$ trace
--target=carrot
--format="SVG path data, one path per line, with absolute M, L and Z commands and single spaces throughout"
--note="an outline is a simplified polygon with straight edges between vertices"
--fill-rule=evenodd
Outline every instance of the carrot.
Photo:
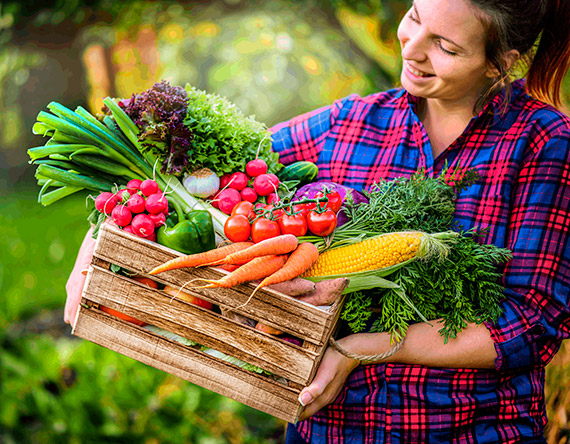
M 284 266 L 262 280 L 260 284 L 255 289 L 252 295 L 261 288 L 266 286 L 283 282 L 290 280 L 300 275 L 309 268 L 317 261 L 319 254 L 317 247 L 313 244 L 309 242 L 303 242 L 292 252 Z
M 189 255 L 179 257 L 166 262 L 150 271 L 150 275 L 156 274 L 175 269 L 195 267 L 209 264 L 212 262 L 222 259 L 228 255 L 247 248 L 254 244 L 251 242 L 236 242 L 220 248 L 216 248 L 205 252 Z
M 255 327 L 255 329 L 272 335 L 279 335 L 283 334 L 283 331 L 279 330 L 267 325 L 260 322 L 258 322 Z
M 217 280 L 199 279 L 210 283 L 204 286 L 194 287 L 195 288 L 214 288 L 218 287 L 229 288 L 250 281 L 263 278 L 273 273 L 283 266 L 287 259 L 287 255 L 265 255 L 253 259 L 227 275 Z
M 247 248 L 228 255 L 215 262 L 208 264 L 210 265 L 233 264 L 242 264 L 256 257 L 270 255 L 281 255 L 289 253 L 297 248 L 298 244 L 297 237 L 291 234 L 284 234 L 286 235 L 281 235 L 261 241 Z

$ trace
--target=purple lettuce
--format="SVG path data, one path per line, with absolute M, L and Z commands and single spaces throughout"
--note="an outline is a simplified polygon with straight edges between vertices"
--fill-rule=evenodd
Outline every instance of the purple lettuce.
M 140 130 L 139 140 L 143 149 L 157 156 L 162 162 L 161 171 L 165 173 L 179 175 L 185 171 L 191 152 L 189 148 L 194 134 L 183 124 L 186 116 L 188 103 L 188 96 L 186 91 L 183 87 L 170 85 L 166 80 L 155 84 L 149 89 L 140 93 L 132 95 L 130 99 L 120 101 L 119 104 L 129 116 Z

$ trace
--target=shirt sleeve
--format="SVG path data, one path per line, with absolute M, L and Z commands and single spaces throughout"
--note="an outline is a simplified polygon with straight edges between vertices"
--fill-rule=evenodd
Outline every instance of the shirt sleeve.
M 280 162 L 286 165 L 298 161 L 310 161 L 316 163 L 318 159 L 323 146 L 332 127 L 335 119 L 342 105 L 343 101 L 337 101 L 331 105 L 303 114 L 292 119 L 278 124 L 269 129 L 272 135 L 272 147 L 273 151 L 278 153 Z
M 503 313 L 495 324 L 488 324 L 498 356 L 495 363 L 498 371 L 506 371 L 537 366 L 545 366 L 557 352 L 563 339 L 570 337 L 570 268 L 570 130 L 564 121 L 560 126 L 560 118 L 558 126 L 552 131 L 554 122 L 550 122 L 550 127 L 539 126 L 517 178 L 512 197 L 513 203 L 506 247 L 513 251 L 513 258 L 507 265 L 504 276 L 506 299 L 502 302 Z

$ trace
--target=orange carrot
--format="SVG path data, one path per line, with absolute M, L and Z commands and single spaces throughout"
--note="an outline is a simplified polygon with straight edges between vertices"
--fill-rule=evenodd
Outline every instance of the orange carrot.
M 290 280 L 300 275 L 309 268 L 317 261 L 319 254 L 317 247 L 313 244 L 309 242 L 303 242 L 291 253 L 284 266 L 262 280 L 260 284 L 257 286 L 252 294 L 256 292 L 261 288 L 266 286 Z
M 224 258 L 228 255 L 247 248 L 254 244 L 251 242 L 236 242 L 220 248 L 216 248 L 205 252 L 189 255 L 179 257 L 166 262 L 150 271 L 149 274 L 152 275 L 171 270 L 182 268 L 187 268 L 201 266 L 210 264 L 210 263 Z
M 214 288 L 219 287 L 228 288 L 247 282 L 258 279 L 261 279 L 273 273 L 283 266 L 287 259 L 287 255 L 265 255 L 253 259 L 227 275 L 217 280 L 202 279 L 210 284 L 207 285 L 193 288 Z
M 208 265 L 235 264 L 242 264 L 256 257 L 270 255 L 280 255 L 289 253 L 297 248 L 298 242 L 297 237 L 291 234 L 284 234 L 286 235 L 281 235 L 261 241 L 247 248 L 228 255 Z
M 267 325 L 260 322 L 258 322 L 255 327 L 255 329 L 272 335 L 280 335 L 284 333 L 283 331 L 279 330 Z

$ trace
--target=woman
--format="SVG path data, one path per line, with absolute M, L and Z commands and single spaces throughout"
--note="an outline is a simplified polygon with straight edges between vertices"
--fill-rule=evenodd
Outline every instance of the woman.
M 297 427 L 289 426 L 288 442 L 371 443 L 544 443 L 544 367 L 557 351 L 562 340 L 570 336 L 569 273 L 570 139 L 570 120 L 545 101 L 559 106 L 560 83 L 568 68 L 570 48 L 570 7 L 565 0 L 416 0 L 398 27 L 403 59 L 402 88 L 362 98 L 354 96 L 274 127 L 273 145 L 284 164 L 297 160 L 313 160 L 319 165 L 319 178 L 332 180 L 357 189 L 367 188 L 376 180 L 410 175 L 420 168 L 436 175 L 445 164 L 476 169 L 482 179 L 458 196 L 456 220 L 466 228 L 476 226 L 489 228 L 483 241 L 513 250 L 514 259 L 506 266 L 504 312 L 495 325 L 468 325 L 455 339 L 444 345 L 436 323 L 411 325 L 401 349 L 381 363 L 363 365 L 328 348 L 314 380 L 299 396 L 307 408 Z M 388 335 L 363 333 L 339 339 L 341 346 L 351 353 L 374 355 L 391 350 Z M 88 263 L 90 245 L 84 246 L 68 284 L 67 321 L 74 318 L 82 282 L 81 271 Z M 541 32 L 542 37 L 525 81 L 508 82 L 509 70 L 530 51 Z
M 283 163 L 306 159 L 318 163 L 320 177 L 359 189 L 368 187 L 376 180 L 410 175 L 421 167 L 436 175 L 445 164 L 476 169 L 482 179 L 458 196 L 455 218 L 464 228 L 488 227 L 484 242 L 511 249 L 515 256 L 505 269 L 503 313 L 495 325 L 469 325 L 455 339 L 444 345 L 437 323 L 411 325 L 401 349 L 380 364 L 362 365 L 329 347 L 313 382 L 301 392 L 300 401 L 307 406 L 300 423 L 289 427 L 288 442 L 379 443 L 542 443 L 546 419 L 544 409 L 544 368 L 570 333 L 569 295 L 570 119 L 545 102 L 559 105 L 560 83 L 568 68 L 570 53 L 570 7 L 567 0 L 416 0 L 397 29 L 403 56 L 402 88 L 362 98 L 354 96 L 274 127 L 273 146 Z M 391 350 L 388 334 L 354 334 L 338 341 L 349 352 L 372 356 Z M 521 57 L 527 57 L 540 33 L 541 39 L 526 79 L 509 84 L 509 73 Z

